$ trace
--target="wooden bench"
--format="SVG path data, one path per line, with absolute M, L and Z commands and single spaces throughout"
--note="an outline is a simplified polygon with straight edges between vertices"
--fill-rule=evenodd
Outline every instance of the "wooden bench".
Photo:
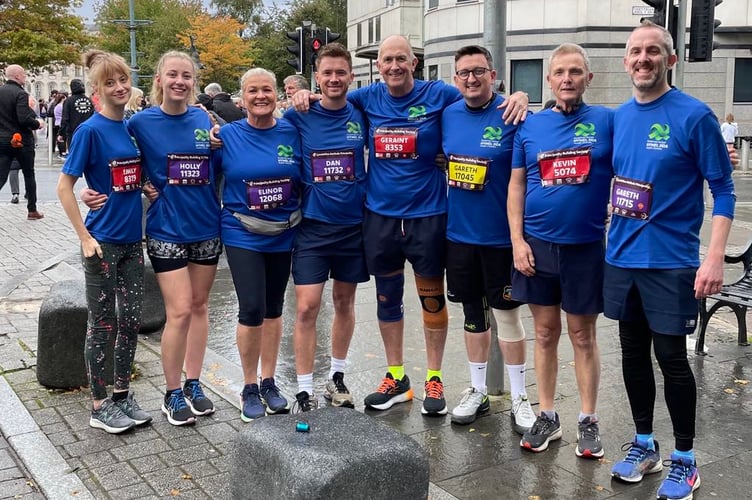
M 725 263 L 743 263 L 744 274 L 733 284 L 723 285 L 720 292 L 701 299 L 700 304 L 700 330 L 695 347 L 695 354 L 704 356 L 704 340 L 709 320 L 718 309 L 725 306 L 729 307 L 736 315 L 738 326 L 738 345 L 743 346 L 749 345 L 747 338 L 746 311 L 748 307 L 752 307 L 752 239 L 747 244 L 745 252 L 738 255 L 725 255 L 724 259 Z M 708 310 L 707 303 L 708 298 L 716 301 Z

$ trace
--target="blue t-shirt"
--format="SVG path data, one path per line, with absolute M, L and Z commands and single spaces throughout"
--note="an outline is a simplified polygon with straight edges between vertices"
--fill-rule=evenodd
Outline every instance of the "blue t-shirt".
M 235 212 L 270 221 L 288 221 L 292 213 L 300 208 L 300 181 L 301 159 L 300 139 L 297 129 L 281 118 L 272 129 L 256 129 L 245 120 L 240 120 L 224 125 L 219 132 L 224 146 L 214 152 L 215 159 L 224 176 L 222 223 L 222 238 L 225 245 L 260 252 L 286 252 L 291 250 L 295 232 L 294 228 L 288 229 L 278 235 L 263 235 L 249 232 L 233 214 Z
M 704 215 L 703 180 L 730 179 L 732 169 L 725 143 L 712 110 L 702 102 L 676 89 L 672 89 L 649 104 L 641 104 L 632 99 L 617 109 L 614 122 L 614 148 L 613 159 L 615 179 L 611 198 L 613 214 L 609 231 L 606 258 L 607 262 L 618 267 L 675 269 L 699 267 L 699 233 Z
M 362 112 L 349 103 L 344 108 L 337 110 L 328 110 L 322 107 L 320 102 L 315 102 L 307 113 L 298 113 L 293 109 L 288 110 L 284 116 L 299 132 L 301 137 L 303 166 L 301 175 L 303 184 L 302 210 L 304 217 L 334 224 L 353 225 L 362 223 L 366 176 L 364 156 L 366 125 Z
M 219 205 L 214 186 L 214 169 L 211 162 L 208 131 L 212 125 L 206 112 L 191 106 L 186 113 L 175 115 L 166 114 L 156 105 L 136 114 L 127 121 L 128 127 L 135 137 L 141 150 L 145 175 L 159 192 L 159 198 L 149 206 L 147 213 L 146 234 L 151 238 L 172 243 L 191 243 L 209 240 L 219 236 Z
M 512 168 L 526 168 L 526 187 L 524 221 L 524 233 L 544 241 L 560 244 L 579 244 L 596 242 L 604 238 L 605 224 L 610 183 L 613 172 L 611 162 L 613 142 L 613 110 L 603 107 L 583 104 L 576 111 L 566 114 L 549 109 L 529 116 L 516 133 L 513 157 Z
M 101 209 L 89 211 L 84 222 L 89 232 L 97 241 L 113 244 L 129 244 L 142 241 L 141 160 L 138 148 L 129 133 L 124 121 L 114 121 L 96 112 L 91 118 L 81 124 L 77 129 L 70 146 L 69 154 L 62 168 L 62 173 L 76 177 L 84 176 L 89 187 L 100 193 L 108 194 L 108 200 Z
M 426 81 L 416 80 L 413 88 L 406 96 L 394 97 L 389 94 L 386 84 L 382 83 L 374 84 L 349 92 L 348 100 L 364 111 L 369 124 L 369 155 L 366 197 L 366 207 L 370 210 L 384 216 L 410 219 L 446 213 L 446 177 L 435 163 L 436 155 L 441 152 L 441 133 L 440 124 L 441 114 L 445 107 L 462 98 L 458 90 L 441 81 Z
M 497 108 L 504 100 L 501 96 L 497 97 L 483 109 L 476 110 L 468 108 L 463 100 L 450 105 L 443 113 L 442 120 L 443 149 L 448 161 L 448 173 L 449 183 L 447 217 L 447 239 L 454 242 L 497 247 L 509 247 L 511 243 L 507 214 L 507 197 L 516 125 L 505 125 Z

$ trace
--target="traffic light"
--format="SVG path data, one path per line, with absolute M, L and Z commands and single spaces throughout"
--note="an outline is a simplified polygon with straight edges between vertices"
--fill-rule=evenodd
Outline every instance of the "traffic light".
M 296 57 L 287 60 L 287 63 L 295 69 L 296 73 L 301 74 L 304 72 L 305 62 L 305 50 L 304 35 L 302 27 L 297 27 L 295 31 L 287 32 L 286 36 L 296 44 L 287 46 L 287 50 Z
M 328 28 L 326 28 L 325 33 L 325 44 L 338 40 L 341 36 L 340 34 L 332 31 Z
M 693 62 L 707 62 L 712 61 L 712 51 L 720 45 L 713 40 L 715 30 L 722 22 L 714 17 L 715 7 L 720 4 L 723 0 L 693 0 L 691 9 L 689 51 L 688 61 Z
M 310 62 L 313 69 L 315 70 L 315 64 L 317 57 L 318 51 L 323 45 L 323 43 L 316 33 L 313 33 L 312 35 L 310 47 L 311 49 L 311 53 Z
M 646 4 L 654 9 L 654 13 L 652 17 L 645 17 L 640 19 L 641 22 L 647 20 L 652 22 L 657 25 L 665 27 L 666 25 L 666 14 L 667 0 L 641 0 Z

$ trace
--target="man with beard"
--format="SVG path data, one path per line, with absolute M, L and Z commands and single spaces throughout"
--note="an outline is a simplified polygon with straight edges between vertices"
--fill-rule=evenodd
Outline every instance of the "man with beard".
M 734 213 L 735 197 L 728 152 L 713 112 L 707 105 L 669 85 L 666 73 L 678 62 L 670 32 L 647 21 L 630 33 L 623 65 L 633 84 L 633 98 L 616 110 L 614 122 L 614 181 L 611 198 L 613 214 L 607 245 L 604 291 L 606 316 L 619 321 L 623 376 L 637 433 L 624 459 L 613 464 L 612 477 L 627 482 L 639 482 L 644 474 L 661 472 L 662 466 L 658 443 L 653 432 L 653 418 L 656 390 L 651 345 L 664 378 L 665 397 L 673 428 L 675 448 L 670 457 L 670 470 L 656 494 L 659 499 L 691 499 L 700 482 L 693 446 L 696 412 L 696 383 L 687 359 L 686 336 L 695 330 L 698 310 L 697 299 L 719 292 L 722 286 L 724 253 Z M 707 180 L 714 199 L 711 233 L 707 254 L 701 263 L 699 258 L 700 232 L 704 213 L 703 186 Z

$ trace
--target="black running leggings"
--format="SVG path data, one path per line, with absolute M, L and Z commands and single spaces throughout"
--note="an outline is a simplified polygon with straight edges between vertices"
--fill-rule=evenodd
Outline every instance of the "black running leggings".
M 695 380 L 687 359 L 686 340 L 685 335 L 669 335 L 653 332 L 645 318 L 638 321 L 619 321 L 619 332 L 621 344 L 623 376 L 637 433 L 648 434 L 653 432 L 653 417 L 656 389 L 651 356 L 651 342 L 654 349 L 656 359 L 664 376 L 664 395 L 673 426 L 676 450 L 687 451 L 692 450 L 695 433 L 696 405 L 696 387 Z

